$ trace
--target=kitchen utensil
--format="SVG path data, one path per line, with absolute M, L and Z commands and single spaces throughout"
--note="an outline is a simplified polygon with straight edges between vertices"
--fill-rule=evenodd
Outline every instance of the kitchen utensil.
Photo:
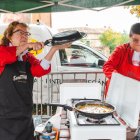
M 76 111 L 81 114 L 87 117 L 93 118 L 95 119 L 99 119 L 99 120 L 104 118 L 105 117 L 110 116 L 108 115 L 113 115 L 114 110 L 115 112 L 115 107 L 110 104 L 103 102 L 103 103 L 99 100 L 95 101 L 83 101 L 76 103 L 74 107 L 68 106 L 69 105 L 59 104 L 48 104 L 46 105 L 53 106 L 57 106 L 65 108 L 63 109 L 68 109 L 70 111 Z M 89 112 L 89 110 L 90 109 L 93 107 L 96 108 L 97 106 L 97 108 L 99 107 L 104 108 L 108 108 L 109 111 L 105 112 L 97 113 L 93 112 L 95 113 Z M 84 111 L 79 108 L 86 108 L 87 111 L 84 110 Z M 87 108 L 89 107 L 89 109 Z
M 70 30 L 62 32 L 56 34 L 51 38 L 53 39 L 47 40 L 45 41 L 44 44 L 45 45 L 51 44 L 52 46 L 56 45 L 60 45 L 71 42 L 78 40 L 86 36 L 87 35 L 83 32 L 81 32 L 74 30 Z

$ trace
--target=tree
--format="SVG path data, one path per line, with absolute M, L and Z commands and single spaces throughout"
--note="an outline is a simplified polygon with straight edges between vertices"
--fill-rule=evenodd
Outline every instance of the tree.
M 125 32 L 123 33 L 116 32 L 114 31 L 110 28 L 108 29 L 103 33 L 101 35 L 99 38 L 101 42 L 102 45 L 105 46 L 109 47 L 110 51 L 110 54 L 114 49 L 115 47 L 121 44 L 123 44 L 127 42 L 128 42 L 129 38 L 127 34 Z
M 132 14 L 136 14 L 136 18 L 137 16 L 139 19 L 140 15 L 140 5 L 136 5 L 138 6 L 131 6 L 130 9 L 130 13 Z

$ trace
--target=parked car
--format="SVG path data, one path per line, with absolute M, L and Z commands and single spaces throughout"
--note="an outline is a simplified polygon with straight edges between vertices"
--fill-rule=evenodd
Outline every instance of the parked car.
M 56 53 L 52 60 L 52 72 L 56 72 L 71 71 L 78 71 L 76 70 L 85 71 L 95 71 L 97 72 L 102 71 L 102 67 L 104 63 L 107 59 L 108 58 L 101 53 L 95 49 L 90 47 L 83 44 L 78 41 L 79 42 L 73 42 L 70 48 L 65 48 L 67 49 L 60 50 L 57 52 Z M 39 59 L 42 59 L 47 53 L 49 49 L 50 48 L 46 46 L 43 51 L 43 52 L 35 56 Z

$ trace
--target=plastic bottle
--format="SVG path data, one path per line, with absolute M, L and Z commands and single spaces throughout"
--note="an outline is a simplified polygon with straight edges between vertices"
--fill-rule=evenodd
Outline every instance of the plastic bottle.
M 46 126 L 45 127 L 46 132 L 51 133 L 52 132 L 52 128 L 53 126 L 51 122 L 48 122 Z

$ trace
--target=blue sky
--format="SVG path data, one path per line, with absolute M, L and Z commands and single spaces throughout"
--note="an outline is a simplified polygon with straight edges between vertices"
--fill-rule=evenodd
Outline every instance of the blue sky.
M 129 9 L 122 7 L 113 7 L 115 8 L 111 8 L 98 12 L 87 10 L 71 12 L 67 12 L 53 13 L 52 16 L 52 27 L 58 29 L 58 28 L 73 27 L 83 27 L 88 26 L 93 28 L 97 28 L 110 27 L 114 30 L 117 31 L 122 32 L 124 31 L 129 32 L 131 25 L 137 22 L 140 22 L 140 19 L 136 18 L 136 16 L 130 14 Z

